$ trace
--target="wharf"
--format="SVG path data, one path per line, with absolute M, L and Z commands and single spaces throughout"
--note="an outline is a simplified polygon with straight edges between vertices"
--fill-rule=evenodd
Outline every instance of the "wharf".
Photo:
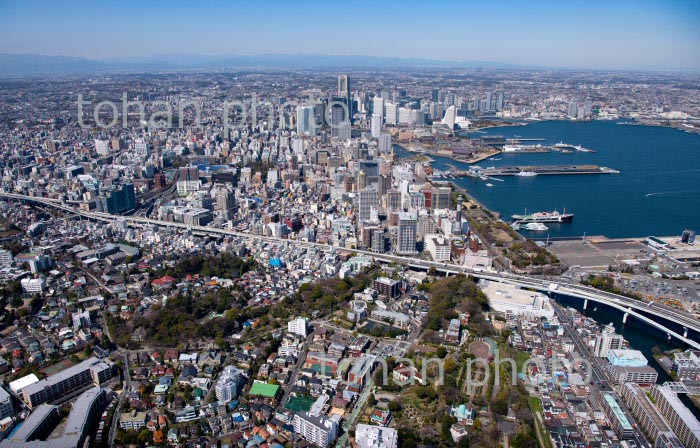
M 619 171 L 609 168 L 596 165 L 548 165 L 544 166 L 515 166 L 491 167 L 481 170 L 479 174 L 489 176 L 512 176 L 545 175 L 562 175 L 585 174 L 619 174 Z M 452 176 L 459 176 L 465 174 L 452 172 Z

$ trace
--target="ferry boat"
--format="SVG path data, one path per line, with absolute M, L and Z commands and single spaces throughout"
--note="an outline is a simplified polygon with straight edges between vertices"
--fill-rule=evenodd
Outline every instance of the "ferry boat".
M 547 231 L 548 227 L 541 223 L 537 222 L 530 222 L 532 223 L 523 224 L 520 228 L 525 230 L 532 231 Z
M 489 187 L 493 187 L 494 185 L 490 183 L 487 183 L 486 186 Z
M 548 212 L 539 212 L 531 214 L 522 214 L 515 214 L 511 216 L 513 220 L 521 223 L 544 223 L 551 222 L 556 223 L 571 222 L 575 214 L 567 213 L 565 209 L 563 213 L 559 213 L 558 211 Z

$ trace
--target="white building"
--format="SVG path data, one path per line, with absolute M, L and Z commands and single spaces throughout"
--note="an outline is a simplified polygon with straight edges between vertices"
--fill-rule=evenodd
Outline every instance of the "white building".
M 363 424 L 358 424 L 355 431 L 355 440 L 358 448 L 396 448 L 398 444 L 398 433 L 396 429 L 378 426 L 374 426 Z
M 27 293 L 42 293 L 43 291 L 44 283 L 43 279 L 22 279 L 20 283 L 23 290 Z
M 451 247 L 450 241 L 441 235 L 435 234 L 426 234 L 424 240 L 425 244 L 425 248 L 430 254 L 434 261 L 439 262 L 446 262 L 450 261 Z
M 492 310 L 506 314 L 518 315 L 533 317 L 543 317 L 550 318 L 554 316 L 554 310 L 547 296 L 539 292 L 521 289 L 516 286 L 484 280 L 480 280 L 478 285 L 482 290 L 489 300 L 489 304 Z
M 375 138 L 379 139 L 381 135 L 382 121 L 382 116 L 376 113 L 372 115 L 371 120 L 371 134 L 373 138 Z
M 224 369 L 216 385 L 215 390 L 217 400 L 224 402 L 229 402 L 235 399 L 238 395 L 240 391 L 240 386 L 245 383 L 245 378 L 242 371 L 228 364 Z
M 623 348 L 624 338 L 620 335 L 615 333 L 615 329 L 612 322 L 604 327 L 601 333 L 596 336 L 594 351 L 594 355 L 598 357 L 607 357 L 609 350 L 615 350 Z
M 305 412 L 300 412 L 294 415 L 293 423 L 294 431 L 306 440 L 321 448 L 326 448 L 331 445 L 337 436 L 339 421 L 341 417 L 336 414 L 328 418 L 315 415 L 311 415 Z
M 306 337 L 308 333 L 308 318 L 300 317 L 288 322 L 288 332 L 304 337 Z
M 95 139 L 95 147 L 97 154 L 101 156 L 105 156 L 109 155 L 110 150 L 109 149 L 109 145 L 108 141 L 104 140 Z

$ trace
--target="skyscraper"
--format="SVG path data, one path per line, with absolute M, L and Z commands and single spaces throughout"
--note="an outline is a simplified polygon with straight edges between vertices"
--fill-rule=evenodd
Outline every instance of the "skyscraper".
M 386 102 L 385 105 L 385 123 L 389 125 L 396 125 L 398 122 L 398 105 L 394 103 L 390 103 Z
M 376 189 L 372 188 L 367 188 L 360 191 L 358 199 L 358 221 L 369 221 L 371 216 L 372 209 L 378 207 L 378 195 Z
M 352 97 L 350 93 L 350 79 L 348 75 L 338 75 L 338 90 L 337 95 L 346 105 L 348 113 L 347 119 L 351 125 L 354 112 L 353 107 L 353 101 Z
M 382 116 L 376 113 L 375 112 L 372 116 L 371 121 L 371 134 L 373 138 L 375 138 L 379 139 L 381 135 L 382 120 Z
M 331 108 L 331 137 L 340 139 L 341 140 L 349 140 L 351 137 L 351 127 L 349 119 L 345 115 L 345 108 L 338 104 L 334 104 Z
M 387 133 L 383 133 L 380 135 L 379 142 L 379 149 L 381 153 L 387 153 L 391 152 L 392 147 L 392 143 L 391 134 Z
M 297 109 L 297 121 L 296 125 L 298 134 L 304 134 L 315 135 L 315 129 L 314 106 L 299 106 Z

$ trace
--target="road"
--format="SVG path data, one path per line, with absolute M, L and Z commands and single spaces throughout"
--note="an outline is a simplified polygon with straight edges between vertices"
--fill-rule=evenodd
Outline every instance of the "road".
M 109 433 L 108 446 L 113 446 L 121 412 L 121 408 L 125 398 L 128 396 L 131 382 L 128 357 L 128 353 L 123 353 L 123 363 L 124 385 L 122 392 L 120 395 L 113 415 Z
M 676 310 L 654 303 L 648 303 L 578 284 L 569 283 L 563 278 L 556 278 L 557 293 L 597 302 L 613 307 L 653 326 L 693 348 L 700 350 L 700 341 L 689 338 L 687 333 L 682 335 L 653 320 L 638 312 L 642 310 L 683 326 L 700 334 L 700 320 L 687 313 Z M 99 212 L 84 211 L 64 204 L 58 199 L 36 197 L 0 192 L 0 197 L 8 199 L 33 202 L 49 206 L 90 219 L 111 222 L 117 219 L 122 219 L 132 226 L 155 226 L 177 228 L 197 233 L 219 236 L 230 236 L 255 239 L 273 244 L 291 244 L 301 247 L 329 250 L 350 251 L 346 249 L 325 244 L 257 235 L 235 230 L 212 227 L 196 226 L 135 216 L 122 216 Z M 479 278 L 512 284 L 549 292 L 553 282 L 547 279 L 542 279 L 504 272 L 496 272 L 475 268 L 470 268 L 454 264 L 442 263 L 410 257 L 388 254 L 381 254 L 354 248 L 352 252 L 370 257 L 374 260 L 390 263 L 399 263 L 407 266 L 426 270 L 432 268 L 448 274 L 464 273 Z

